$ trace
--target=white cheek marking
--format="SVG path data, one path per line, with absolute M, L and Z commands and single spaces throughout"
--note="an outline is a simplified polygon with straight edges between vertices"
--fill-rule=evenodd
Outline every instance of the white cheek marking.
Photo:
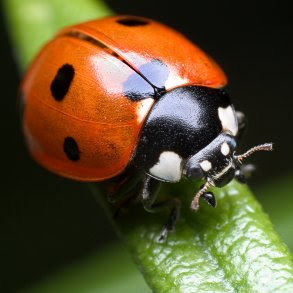
M 219 107 L 218 110 L 218 115 L 220 120 L 222 124 L 222 127 L 224 131 L 229 131 L 235 136 L 237 135 L 238 129 L 238 124 L 236 116 L 234 111 L 232 107 L 230 106 L 229 106 L 226 108 Z
M 200 163 L 201 168 L 206 172 L 208 172 L 212 167 L 212 165 L 210 161 L 206 160 L 204 160 L 204 161 Z
M 162 153 L 161 152 L 158 163 L 151 168 L 149 170 L 150 174 L 154 176 L 163 180 L 174 182 L 180 181 L 182 172 L 182 169 L 181 165 L 182 159 L 179 155 L 171 151 L 166 151 Z
M 221 153 L 225 156 L 226 156 L 230 153 L 230 149 L 229 145 L 225 142 L 224 142 L 221 147 Z

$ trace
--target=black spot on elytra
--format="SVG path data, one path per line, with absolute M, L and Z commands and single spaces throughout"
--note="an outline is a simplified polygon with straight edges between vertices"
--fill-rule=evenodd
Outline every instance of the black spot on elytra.
M 144 64 L 137 69 L 146 79 L 146 80 L 141 77 L 138 73 L 134 72 L 129 77 L 123 84 L 124 95 L 133 101 L 138 101 L 142 99 L 151 97 L 156 98 L 160 98 L 161 94 L 165 92 L 165 83 L 168 78 L 169 74 L 169 70 L 166 64 L 164 64 L 161 60 L 155 59 L 150 62 L 145 64 Z
M 61 67 L 60 67 L 55 77 L 52 82 L 50 87 L 52 95 L 56 101 L 62 101 L 69 89 L 71 84 L 74 77 L 74 69 L 72 65 L 68 64 L 65 64 Z
M 71 137 L 66 137 L 64 141 L 63 148 L 64 151 L 68 158 L 69 159 L 73 161 L 78 161 L 80 158 L 80 152 L 77 144 L 75 140 Z
M 138 26 L 143 26 L 149 24 L 149 22 L 147 20 L 139 18 L 129 17 L 128 18 L 124 18 L 120 19 L 117 20 L 117 23 L 127 26 L 133 27 Z

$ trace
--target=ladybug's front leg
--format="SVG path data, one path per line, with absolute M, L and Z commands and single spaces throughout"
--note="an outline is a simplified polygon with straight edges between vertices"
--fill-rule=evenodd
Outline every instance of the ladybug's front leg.
M 141 184 L 142 184 L 141 180 L 142 174 L 136 170 L 130 169 L 120 175 L 111 182 L 106 191 L 108 203 L 109 202 L 117 205 L 116 211 L 113 218 L 116 218 L 127 212 L 131 206 L 139 201 L 139 193 L 141 189 Z
M 256 169 L 256 167 L 252 164 L 244 164 L 246 165 L 241 165 L 238 170 L 237 170 L 235 174 L 235 178 L 241 183 L 247 184 L 247 179 L 248 179 Z
M 241 165 L 235 174 L 235 178 L 241 183 L 245 183 L 248 181 L 247 180 L 255 170 L 255 166 L 251 164 L 246 164 L 248 165 Z M 245 113 L 239 112 L 241 111 L 236 111 L 237 120 L 238 122 L 238 126 L 237 141 L 241 140 L 247 128 L 247 120 L 244 114 Z
M 171 211 L 170 212 L 167 222 L 164 225 L 160 234 L 159 241 L 164 242 L 169 232 L 173 231 L 177 220 L 179 216 L 181 204 L 180 200 L 178 198 L 174 198 L 161 202 L 155 204 L 155 202 L 159 189 L 161 182 L 147 175 L 146 176 L 143 183 L 143 187 L 141 191 L 141 196 L 143 205 L 145 209 L 149 212 L 153 213 L 160 212 L 167 209 Z
M 244 165 L 241 165 L 235 174 L 235 178 L 241 183 L 245 183 L 244 184 L 248 181 L 247 180 L 255 170 L 257 168 L 252 164 L 248 164 Z M 239 111 L 236 111 L 236 114 L 238 122 L 238 128 L 237 139 L 238 141 L 241 140 L 247 128 L 247 121 L 246 117 L 244 113 Z
M 116 178 L 113 180 L 115 181 L 110 184 L 110 186 L 107 191 L 107 198 L 108 202 L 114 204 L 120 201 L 128 198 L 133 196 L 138 190 L 141 180 L 141 173 L 138 173 L 137 170 L 130 169 L 128 170 L 127 170 Z

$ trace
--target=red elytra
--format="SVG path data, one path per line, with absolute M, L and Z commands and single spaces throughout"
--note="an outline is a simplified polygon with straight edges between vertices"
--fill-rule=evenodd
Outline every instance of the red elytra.
M 126 168 L 130 161 L 140 136 L 140 131 L 148 114 L 156 100 L 154 89 L 159 88 L 166 91 L 184 85 L 198 85 L 221 89 L 226 83 L 225 74 L 213 60 L 181 34 L 166 26 L 150 19 L 127 16 L 115 16 L 88 22 L 65 28 L 43 48 L 31 65 L 24 78 L 21 88 L 24 106 L 23 119 L 23 128 L 30 153 L 44 167 L 60 175 L 82 181 L 100 181 L 111 178 L 120 173 Z

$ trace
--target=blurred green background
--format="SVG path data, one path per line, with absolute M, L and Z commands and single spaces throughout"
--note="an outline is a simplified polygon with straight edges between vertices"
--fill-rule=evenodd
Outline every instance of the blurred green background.
M 293 105 L 291 81 L 293 64 L 292 60 L 293 44 L 291 28 L 293 19 L 287 1 L 280 1 L 276 4 L 261 5 L 251 1 L 240 2 L 224 1 L 193 1 L 191 5 L 187 0 L 176 3 L 161 1 L 106 1 L 117 14 L 132 14 L 146 16 L 163 22 L 181 31 L 217 60 L 227 73 L 230 81 L 228 89 L 237 108 L 245 112 L 249 120 L 249 128 L 241 147 L 241 150 L 258 143 L 274 141 L 276 150 L 270 154 L 253 156 L 253 161 L 259 168 L 251 181 L 251 185 L 284 241 L 293 249 L 292 217 L 293 201 L 292 193 L 293 157 L 291 151 L 292 147 Z M 91 260 L 96 267 L 97 276 L 88 276 L 87 282 L 90 286 L 92 278 L 98 277 L 106 282 L 112 278 L 121 282 L 121 292 L 126 281 L 133 280 L 133 289 L 125 287 L 127 292 L 136 292 L 137 288 L 147 291 L 134 266 L 120 244 L 116 244 L 117 239 L 101 208 L 97 205 L 88 190 L 86 185 L 60 178 L 40 168 L 27 154 L 20 132 L 15 102 L 16 93 L 20 77 L 15 63 L 14 52 L 9 40 L 9 28 L 6 26 L 2 8 L 1 23 L 1 49 L 2 121 L 1 125 L 3 154 L 2 183 L 2 201 L 0 206 L 1 244 L 1 263 L 0 292 L 13 292 L 26 288 L 49 275 L 75 264 L 81 269 Z M 77 283 L 80 271 L 76 271 Z M 109 292 L 104 288 L 100 292 Z

